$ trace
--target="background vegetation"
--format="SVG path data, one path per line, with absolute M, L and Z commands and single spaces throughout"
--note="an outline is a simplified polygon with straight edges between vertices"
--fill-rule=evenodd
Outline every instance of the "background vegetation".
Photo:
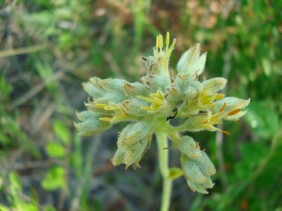
M 127 170 L 122 167 L 113 168 L 110 161 L 116 149 L 116 135 L 120 128 L 116 127 L 102 134 L 87 138 L 78 137 L 72 123 L 76 121 L 75 110 L 84 110 L 83 102 L 87 97 L 81 86 L 82 82 L 94 75 L 102 78 L 113 77 L 124 78 L 130 81 L 138 80 L 145 70 L 140 57 L 151 55 L 156 34 L 169 32 L 178 39 L 171 63 L 173 67 L 181 53 L 196 42 L 201 43 L 203 51 L 208 51 L 208 55 L 205 74 L 206 78 L 223 76 L 228 79 L 228 85 L 225 91 L 227 95 L 232 95 L 251 100 L 246 117 L 239 122 L 222 125 L 225 129 L 231 132 L 232 136 L 226 137 L 219 134 L 205 132 L 192 135 L 208 153 L 216 165 L 218 172 L 214 178 L 216 184 L 208 196 L 191 192 L 183 178 L 176 181 L 174 185 L 171 210 L 234 210 L 282 210 L 282 126 L 281 122 L 282 110 L 282 42 L 281 38 L 282 2 L 267 0 L 201 0 L 177 1 L 162 0 L 49 0 L 0 0 L 0 161 L 0 210 L 141 210 L 158 210 L 160 204 L 161 182 L 154 143 L 141 162 L 142 168 L 135 171 L 131 169 Z M 171 165 L 179 165 L 178 154 L 172 150 Z

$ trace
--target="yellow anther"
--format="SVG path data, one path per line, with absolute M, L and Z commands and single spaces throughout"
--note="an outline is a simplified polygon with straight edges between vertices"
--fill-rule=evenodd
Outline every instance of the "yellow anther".
M 148 107 L 149 106 L 143 106 L 139 107 L 143 110 L 152 111 L 158 110 L 161 107 L 165 105 L 165 103 L 166 103 L 164 98 L 160 90 L 159 89 L 156 93 L 152 93 L 149 95 L 150 97 L 137 96 L 138 98 L 151 103 L 152 104 Z
M 152 96 L 155 97 L 153 96 L 163 98 L 162 92 L 159 90 L 155 93 L 151 93 L 150 96 Z
M 220 100 L 224 98 L 226 96 L 223 94 L 216 94 L 215 98 L 216 100 Z
M 176 39 L 174 38 L 172 43 L 170 47 L 166 52 L 166 55 L 169 57 L 174 48 L 174 47 L 176 43 Z
M 159 36 L 157 36 L 156 39 L 156 50 L 159 46 Z
M 95 104 L 95 108 L 107 110 L 114 110 L 112 111 L 120 110 L 120 108 L 119 107 L 115 105 L 101 104 Z
M 174 38 L 172 43 L 171 45 L 172 51 L 176 43 L 176 38 Z
M 163 47 L 163 36 L 161 35 L 159 35 L 159 48 L 162 49 Z
M 120 109 L 118 106 L 114 105 L 109 105 L 103 108 L 106 110 L 108 110 L 119 111 Z
M 226 107 L 228 105 L 224 102 L 223 106 L 220 108 L 218 112 L 222 112 Z
M 166 34 L 166 46 L 168 49 L 170 39 L 170 35 L 168 31 Z
M 95 104 L 94 108 L 95 107 L 96 108 L 103 109 L 107 106 L 109 105 L 105 104 Z
M 155 98 L 154 102 L 155 104 L 160 106 L 164 104 L 164 103 L 162 99 Z
M 148 96 L 158 98 L 163 98 L 160 92 L 159 91 L 155 93 L 152 93 Z
M 111 118 L 112 123 L 118 122 L 130 119 L 130 116 L 124 113 L 118 113 L 120 114 L 115 114 L 112 118 L 112 120 Z
M 234 115 L 240 112 L 241 111 L 240 107 L 239 109 L 236 109 L 228 113 L 229 117 L 230 116 Z
M 221 130 L 219 131 L 226 135 L 230 136 L 231 135 L 228 131 L 224 130 Z
M 99 120 L 108 122 L 111 121 L 111 118 L 107 117 L 101 117 L 103 118 L 99 118 Z
M 214 96 L 212 95 L 205 95 L 207 96 L 203 96 L 201 100 L 202 104 L 207 104 L 211 103 L 214 98 Z

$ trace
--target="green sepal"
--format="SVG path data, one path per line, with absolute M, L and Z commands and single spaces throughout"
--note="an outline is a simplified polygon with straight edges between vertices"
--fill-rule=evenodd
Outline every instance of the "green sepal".
M 168 178 L 172 180 L 176 180 L 177 179 L 183 175 L 183 170 L 177 167 L 173 167 L 169 169 L 169 171 Z
M 77 112 L 77 118 L 82 122 L 76 123 L 74 123 L 75 128 L 78 130 L 78 134 L 82 136 L 88 136 L 102 132 L 110 128 L 112 125 L 108 122 L 102 121 L 98 119 L 104 116 L 102 114 L 88 110 L 87 111 Z

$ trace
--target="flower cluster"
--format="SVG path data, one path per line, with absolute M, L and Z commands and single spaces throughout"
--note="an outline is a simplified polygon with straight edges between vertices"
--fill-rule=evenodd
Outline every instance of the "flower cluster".
M 174 72 L 169 70 L 169 59 L 174 48 L 176 39 L 170 45 L 170 40 L 169 33 L 167 33 L 165 42 L 160 34 L 157 38 L 153 56 L 143 57 L 147 70 L 147 74 L 141 78 L 139 82 L 130 83 L 125 80 L 119 79 L 102 79 L 94 77 L 82 85 L 91 98 L 85 103 L 87 110 L 76 114 L 80 123 L 74 123 L 80 135 L 92 135 L 107 130 L 113 125 L 120 122 L 130 122 L 119 135 L 117 144 L 118 148 L 112 160 L 114 165 L 125 164 L 127 168 L 132 165 L 137 168 L 142 157 L 151 144 L 153 134 L 162 131 L 172 140 L 175 147 L 178 148 L 181 154 L 181 161 L 183 173 L 190 188 L 194 191 L 205 193 L 207 188 L 212 188 L 213 184 L 210 178 L 216 171 L 207 154 L 200 150 L 199 145 L 189 136 L 180 137 L 179 133 L 187 131 L 195 132 L 204 130 L 213 131 L 220 131 L 228 135 L 228 132 L 217 127 L 224 120 L 236 121 L 246 113 L 246 111 L 241 110 L 249 104 L 249 100 L 245 100 L 233 97 L 226 97 L 220 92 L 225 86 L 227 81 L 223 78 L 214 78 L 209 80 L 199 81 L 198 76 L 203 72 L 207 53 L 201 54 L 199 44 L 195 45 L 184 53 L 181 57 Z M 171 118 L 178 118 L 179 125 L 173 126 L 168 123 Z

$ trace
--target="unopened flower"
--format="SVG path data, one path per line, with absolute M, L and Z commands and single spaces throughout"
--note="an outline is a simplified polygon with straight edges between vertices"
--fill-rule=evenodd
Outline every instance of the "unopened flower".
M 118 149 L 112 161 L 114 165 L 118 165 L 122 163 L 123 163 L 128 167 L 133 164 L 135 167 L 139 167 L 139 162 L 149 145 L 151 141 L 152 137 L 152 128 L 150 123 L 146 121 L 140 121 L 138 122 L 128 124 L 125 128 L 124 128 L 119 136 L 117 144 L 118 144 Z
M 181 153 L 181 163 L 185 177 L 189 186 L 193 191 L 197 191 L 201 193 L 209 193 L 205 190 L 208 188 L 212 188 L 214 184 L 211 180 L 210 176 L 216 173 L 216 169 L 205 152 L 200 150 L 199 144 L 193 140 L 194 139 L 188 136 L 183 136 L 180 140 L 179 145 L 179 149 Z
M 189 49 L 183 54 L 179 60 L 177 65 L 177 69 L 178 73 L 188 75 L 193 78 L 197 78 L 204 70 L 205 63 L 207 54 L 205 53 L 201 55 L 200 54 L 200 46 L 201 45 L 197 44 L 196 45 Z

